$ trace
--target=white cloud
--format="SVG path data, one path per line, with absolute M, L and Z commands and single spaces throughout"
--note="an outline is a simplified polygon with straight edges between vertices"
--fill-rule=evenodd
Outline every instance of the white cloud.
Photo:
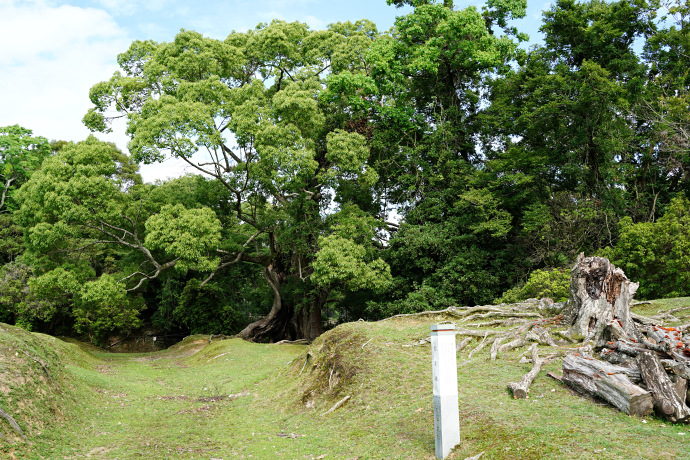
M 4 2 L 0 6 L 0 42 L 14 45 L 0 49 L 0 89 L 0 125 L 21 124 L 33 130 L 36 134 L 51 138 L 73 140 L 83 139 L 89 132 L 81 124 L 81 118 L 89 107 L 88 88 L 100 80 L 107 79 L 117 68 L 115 61 L 117 53 L 123 51 L 129 42 L 124 33 L 103 10 L 84 9 L 66 5 L 51 7 L 42 2 Z
M 322 30 L 326 28 L 327 24 L 326 22 L 314 16 L 309 15 L 299 20 L 302 22 L 304 22 L 313 30 Z
M 109 79 L 117 69 L 116 56 L 127 49 L 132 40 L 108 13 L 101 9 L 81 8 L 67 5 L 51 6 L 42 1 L 22 1 L 0 0 L 0 43 L 11 44 L 0 48 L 0 126 L 17 124 L 33 130 L 34 134 L 50 139 L 76 141 L 84 140 L 90 133 L 80 120 L 91 106 L 88 96 L 89 88 L 97 82 Z M 145 168 L 145 180 L 149 181 L 178 175 L 180 167 L 170 171 L 169 164 Z M 96 134 L 99 138 L 115 143 L 124 151 L 128 140 L 124 132 L 124 122 L 114 125 L 114 133 L 108 135 Z

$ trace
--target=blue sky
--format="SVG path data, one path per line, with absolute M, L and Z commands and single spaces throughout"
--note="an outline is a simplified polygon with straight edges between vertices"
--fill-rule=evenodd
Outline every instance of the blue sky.
M 81 118 L 91 105 L 88 99 L 89 88 L 99 81 L 106 80 L 117 70 L 116 55 L 126 50 L 133 40 L 144 39 L 169 42 L 181 28 L 194 30 L 211 37 L 223 39 L 232 31 L 243 31 L 274 19 L 306 22 L 312 29 L 321 29 L 333 22 L 367 18 L 376 23 L 380 30 L 387 30 L 393 25 L 396 16 L 404 14 L 410 9 L 398 9 L 387 5 L 385 0 L 350 0 L 346 1 L 298 0 L 204 0 L 194 2 L 173 0 L 0 0 L 0 126 L 19 124 L 49 139 L 82 140 L 90 133 L 81 123 Z M 530 2 L 527 18 L 516 23 L 519 29 L 530 34 L 533 43 L 539 39 L 538 29 L 542 10 L 549 7 L 550 1 Z M 142 167 L 142 173 L 147 181 L 175 176 L 184 172 L 184 164 L 175 160 L 168 160 L 163 165 Z M 114 142 L 125 151 L 127 141 L 123 126 L 115 126 L 115 133 L 107 136 L 98 134 L 99 138 Z M 461 2 L 456 0 L 456 9 L 482 2 Z

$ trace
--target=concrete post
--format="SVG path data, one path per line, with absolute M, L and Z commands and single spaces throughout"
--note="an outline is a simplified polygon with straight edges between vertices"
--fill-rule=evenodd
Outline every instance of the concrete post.
M 455 340 L 455 326 L 451 324 L 436 324 L 431 326 L 432 369 L 433 385 L 434 420 L 435 438 L 435 451 L 437 459 L 445 459 L 453 448 L 460 442 L 457 373 L 456 349 Z

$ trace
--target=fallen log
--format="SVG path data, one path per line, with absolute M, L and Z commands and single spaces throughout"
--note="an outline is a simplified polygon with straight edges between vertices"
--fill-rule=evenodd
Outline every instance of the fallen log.
M 677 393 L 675 386 L 666 373 L 661 362 L 656 353 L 650 351 L 646 351 L 639 354 L 637 359 L 645 386 L 653 395 L 654 406 L 657 410 L 665 415 L 670 421 L 675 422 L 684 421 L 690 418 L 690 409 L 685 403 L 685 398 L 681 399 Z
M 670 359 L 661 359 L 664 368 L 676 375 L 687 380 L 690 380 L 690 367 L 683 363 Z
M 570 354 L 563 359 L 563 372 L 562 381 L 580 393 L 598 397 L 605 400 L 620 410 L 630 415 L 647 416 L 653 411 L 654 401 L 650 392 L 633 383 L 629 377 L 632 372 L 630 368 L 626 368 L 591 358 L 583 357 L 577 354 Z
M 676 377 L 675 382 L 672 378 L 672 382 L 674 383 L 674 388 L 681 400 L 687 402 L 686 400 L 688 391 L 688 381 L 681 377 Z
M 1 408 L 0 409 L 0 417 L 4 418 L 10 425 L 17 434 L 21 436 L 22 439 L 26 441 L 27 439 L 21 428 L 12 416 Z
M 532 358 L 533 366 L 529 373 L 528 373 L 518 382 L 512 382 L 507 385 L 508 389 L 510 389 L 515 399 L 523 399 L 527 398 L 527 394 L 530 386 L 540 371 L 542 366 L 543 360 L 539 358 L 538 351 L 538 347 L 535 342 L 530 348 Z

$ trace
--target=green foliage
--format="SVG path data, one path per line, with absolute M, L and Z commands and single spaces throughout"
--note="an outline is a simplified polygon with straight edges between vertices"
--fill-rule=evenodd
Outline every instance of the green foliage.
M 11 197 L 14 190 L 19 188 L 40 166 L 42 162 L 51 152 L 50 145 L 46 138 L 32 136 L 32 131 L 17 125 L 0 127 L 0 212 L 16 208 Z
M 14 262 L 6 264 L 0 267 L 0 321 L 12 324 L 19 320 L 22 326 L 30 330 L 31 328 L 31 321 L 35 315 L 27 314 L 27 295 L 29 291 L 28 282 L 33 274 L 31 268 L 23 264 Z
M 212 271 L 216 269 L 219 263 L 219 258 L 213 253 L 220 243 L 221 225 L 214 212 L 210 208 L 192 209 L 187 209 L 181 204 L 163 206 L 159 212 L 148 219 L 145 224 L 147 232 L 144 244 L 152 249 L 162 249 L 168 254 L 175 257 L 177 261 L 175 268 L 179 271 L 184 273 L 188 270 L 205 271 Z
M 631 278 L 643 281 L 638 294 L 649 297 L 687 294 L 686 203 L 671 198 L 690 195 L 689 7 L 648 1 L 557 0 L 543 15 L 544 43 L 527 51 L 517 48 L 524 36 L 510 22 L 525 15 L 524 0 L 488 0 L 485 5 L 461 7 L 452 1 L 388 0 L 388 4 L 410 7 L 389 33 L 380 33 L 370 21 L 334 23 L 325 31 L 310 30 L 305 24 L 274 21 L 218 41 L 184 29 L 169 42 L 136 41 L 117 59 L 122 70 L 90 90 L 93 107 L 83 119 L 92 130 L 107 131 L 112 117 L 126 117 L 132 158 L 92 137 L 80 143 L 49 143 L 18 126 L 0 128 L 0 264 L 5 264 L 2 317 L 42 331 L 72 324 L 101 341 L 143 310 L 135 295 L 142 295 L 149 307 L 142 316 L 167 330 L 232 331 L 272 305 L 284 308 L 258 340 L 278 340 L 298 325 L 297 335 L 312 338 L 319 333 L 320 310 L 327 307 L 329 318 L 389 314 L 542 296 L 564 299 L 563 272 L 535 268 L 567 266 L 579 252 L 600 253 L 603 247 Z M 155 184 L 142 184 L 134 161 L 155 162 L 170 157 L 182 159 L 207 177 L 189 176 Z M 128 305 L 120 317 L 114 309 L 115 301 Z M 526 284 L 507 290 L 530 272 Z
M 621 267 L 630 279 L 641 284 L 636 294 L 643 299 L 678 297 L 690 295 L 690 273 L 688 269 L 690 262 L 690 199 L 679 197 L 673 200 L 662 217 L 656 222 L 633 223 L 630 218 L 624 218 L 620 223 L 620 238 L 616 245 L 607 253 L 613 263 Z
M 145 307 L 141 298 L 128 296 L 126 291 L 122 284 L 118 282 L 117 278 L 111 275 L 104 274 L 96 280 L 85 283 L 76 296 L 74 314 L 76 323 L 75 327 L 78 332 L 87 334 L 98 343 L 102 344 L 109 335 L 116 333 L 125 335 L 140 326 L 139 312 Z
M 531 298 L 541 299 L 542 298 L 549 298 L 556 302 L 564 302 L 568 300 L 570 292 L 570 269 L 556 269 L 536 270 L 530 273 L 529 277 L 523 285 L 514 287 L 504 292 L 502 296 L 494 301 L 497 303 L 516 303 Z
M 212 283 L 208 283 L 202 286 L 200 280 L 192 279 L 185 286 L 180 296 L 179 302 L 173 313 L 176 320 L 180 323 L 188 327 L 192 334 L 225 334 L 230 335 L 239 332 L 247 323 L 248 319 L 240 310 L 237 304 L 233 305 L 229 303 L 227 294 L 221 286 Z
M 379 176 L 370 161 L 371 151 L 367 135 L 352 129 L 351 119 L 373 104 L 369 101 L 350 113 L 343 105 L 358 99 L 359 84 L 366 84 L 372 97 L 377 88 L 362 70 L 370 65 L 366 53 L 378 32 L 369 21 L 336 24 L 326 31 L 311 31 L 305 24 L 274 21 L 243 33 L 232 32 L 224 41 L 207 38 L 195 32 L 183 30 L 170 43 L 136 42 L 118 58 L 122 71 L 93 87 L 90 96 L 94 106 L 83 120 L 92 130 L 106 130 L 113 109 L 128 117 L 129 150 L 137 161 L 152 162 L 171 156 L 185 160 L 225 189 L 226 208 L 215 216 L 200 207 L 161 206 L 147 217 L 145 247 L 165 256 L 159 267 L 175 266 L 182 273 L 188 270 L 213 272 L 242 262 L 257 264 L 256 271 L 271 270 L 271 278 L 282 285 L 303 283 L 302 295 L 317 305 L 323 293 L 309 281 L 320 237 L 329 232 L 324 215 L 333 198 L 342 205 L 351 200 L 350 192 L 356 188 L 363 200 L 374 203 L 372 189 Z M 323 281 L 328 285 L 348 279 L 350 288 L 362 288 L 373 283 L 352 281 L 373 276 L 361 270 L 356 274 L 341 274 Z M 199 150 L 209 151 L 209 162 L 195 164 L 192 156 Z M 385 272 L 384 265 L 372 258 L 366 259 L 376 272 Z M 276 287 L 277 304 L 286 304 L 281 286 Z M 326 90 L 329 79 L 340 84 L 341 90 Z
M 590 254 L 614 240 L 615 229 L 613 223 L 615 216 L 603 209 L 599 201 L 576 194 L 558 192 L 545 202 L 534 203 L 524 209 L 521 236 L 529 253 L 532 263 L 536 266 L 542 265 L 553 266 L 566 266 L 572 263 L 580 252 Z
M 366 260 L 366 248 L 349 239 L 334 235 L 319 238 L 319 250 L 313 263 L 314 272 L 312 278 L 317 285 L 324 286 L 330 286 L 341 282 L 348 290 L 370 289 L 374 291 L 385 291 L 389 286 L 391 281 L 390 268 L 380 257 L 370 261 Z
M 13 261 L 24 251 L 23 234 L 23 228 L 15 220 L 12 215 L 8 213 L 0 213 L 0 265 Z

